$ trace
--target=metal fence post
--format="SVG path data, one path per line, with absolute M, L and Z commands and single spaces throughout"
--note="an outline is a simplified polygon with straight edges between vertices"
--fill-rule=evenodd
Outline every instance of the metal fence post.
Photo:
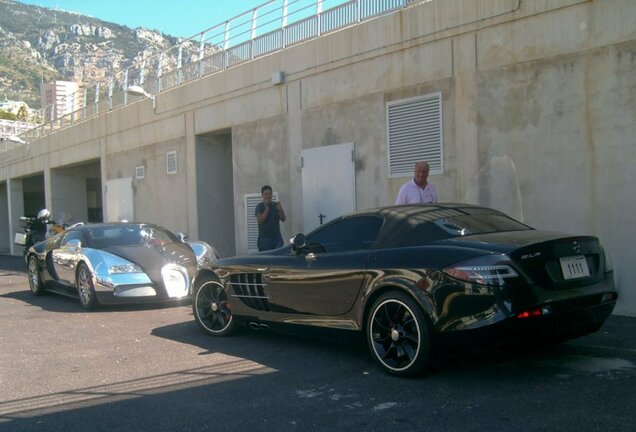
M 84 88 L 83 95 L 83 106 L 82 113 L 83 111 L 82 119 L 85 120 L 86 120 L 87 116 L 87 90 L 88 89 Z
M 126 106 L 127 104 L 128 95 L 127 91 L 128 85 L 128 76 L 129 68 L 126 68 L 125 72 L 124 73 L 124 81 L 123 86 L 124 100 L 123 105 Z
M 162 68 L 164 52 L 161 52 L 158 58 L 157 72 L 158 88 L 158 92 L 161 92 L 163 87 L 162 82 Z
M 316 5 L 317 25 L 317 36 L 320 36 L 322 32 L 321 30 L 322 26 L 321 27 L 322 16 L 323 4 L 323 0 L 316 0 Z
M 250 58 L 254 60 L 254 51 L 255 51 L 254 47 L 256 35 L 256 30 L 257 14 L 258 8 L 254 8 L 253 11 L 252 15 L 251 36 L 251 41 Z
M 178 48 L 177 69 L 177 85 L 180 85 L 182 82 L 182 56 L 183 44 L 180 44 Z
M 100 88 L 100 82 L 98 82 L 96 86 L 94 104 L 95 102 L 95 114 L 98 115 L 99 113 L 99 108 Z
M 205 51 L 205 36 L 206 32 L 202 32 L 201 35 L 200 39 L 199 54 L 199 76 L 200 78 L 204 76 L 204 62 L 203 62 Z
M 228 52 L 229 46 L 230 21 L 229 20 L 225 22 L 224 40 L 224 44 L 223 51 L 224 49 L 223 62 L 223 69 L 227 68 L 229 64 Z
M 109 86 L 108 95 L 108 102 L 109 110 L 112 110 L 113 108 L 113 93 L 114 83 L 114 79 L 111 75 Z

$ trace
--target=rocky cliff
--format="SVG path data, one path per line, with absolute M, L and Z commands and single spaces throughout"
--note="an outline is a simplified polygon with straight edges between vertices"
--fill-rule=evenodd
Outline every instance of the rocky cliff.
M 73 81 L 91 85 L 122 70 L 146 57 L 166 49 L 178 43 L 179 39 L 162 33 L 141 28 L 133 29 L 76 13 L 23 4 L 12 0 L 0 0 L 0 99 L 21 100 L 29 104 L 30 108 L 40 108 L 40 83 L 55 80 Z

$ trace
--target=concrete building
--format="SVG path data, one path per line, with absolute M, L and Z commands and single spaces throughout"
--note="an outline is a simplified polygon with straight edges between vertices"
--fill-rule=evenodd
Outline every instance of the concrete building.
M 43 120 L 48 121 L 72 113 L 80 109 L 82 102 L 82 96 L 80 93 L 80 87 L 77 82 L 63 81 L 54 81 L 49 83 L 42 83 L 40 91 L 41 104 L 43 115 Z
M 400 185 L 410 177 L 414 160 L 424 158 L 431 160 L 431 177 L 443 201 L 476 203 L 497 208 L 532 226 L 566 232 L 598 235 L 612 257 L 620 297 L 616 313 L 636 315 L 635 267 L 636 253 L 632 231 L 636 200 L 632 185 L 636 183 L 636 3 L 632 0 L 431 0 L 285 49 L 159 93 L 153 101 L 142 100 L 50 134 L 0 156 L 0 250 L 19 253 L 11 243 L 17 217 L 29 208 L 48 206 L 55 217 L 64 211 L 78 220 L 88 219 L 90 211 L 101 211 L 106 221 L 122 218 L 151 221 L 213 243 L 225 256 L 250 252 L 253 239 L 253 208 L 263 184 L 272 184 L 289 217 L 283 225 L 284 237 L 309 229 L 347 209 L 361 209 L 392 204 Z

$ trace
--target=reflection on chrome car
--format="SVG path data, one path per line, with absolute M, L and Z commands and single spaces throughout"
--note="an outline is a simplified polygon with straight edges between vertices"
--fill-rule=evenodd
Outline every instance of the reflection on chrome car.
M 373 358 L 390 374 L 408 377 L 426 369 L 433 354 L 453 347 L 533 340 L 561 341 L 597 331 L 612 311 L 617 299 L 610 262 L 596 237 L 568 235 L 534 229 L 492 209 L 462 204 L 432 204 L 388 207 L 358 212 L 338 218 L 307 235 L 297 234 L 289 246 L 248 256 L 219 259 L 208 269 L 199 270 L 193 292 L 193 309 L 195 320 L 206 333 L 216 336 L 230 335 L 239 323 L 254 328 L 276 328 L 294 331 L 317 327 L 357 332 L 365 337 Z
M 33 294 L 40 295 L 48 291 L 79 298 L 83 308 L 92 309 L 100 304 L 111 304 L 179 300 L 190 297 L 193 278 L 197 270 L 208 268 L 218 256 L 214 248 L 203 242 L 187 242 L 166 229 L 155 224 L 117 222 L 84 225 L 78 224 L 57 235 L 35 245 L 28 250 L 27 257 L 29 286 Z

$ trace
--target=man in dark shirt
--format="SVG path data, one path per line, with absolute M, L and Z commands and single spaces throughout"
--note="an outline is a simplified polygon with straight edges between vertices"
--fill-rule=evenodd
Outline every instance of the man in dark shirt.
M 280 230 L 280 221 L 285 221 L 286 217 L 284 211 L 280 202 L 272 202 L 272 189 L 270 185 L 266 185 L 261 188 L 263 201 L 256 206 L 255 215 L 257 219 L 259 235 L 258 236 L 258 251 L 264 251 L 278 248 L 283 246 L 283 242 Z

